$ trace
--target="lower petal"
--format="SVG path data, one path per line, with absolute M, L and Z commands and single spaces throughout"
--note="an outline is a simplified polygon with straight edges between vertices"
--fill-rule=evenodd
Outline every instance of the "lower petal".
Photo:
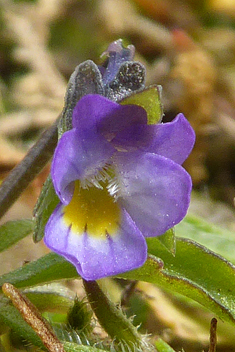
M 171 160 L 161 156 L 149 153 L 132 152 L 134 153 L 120 153 L 116 159 L 117 168 L 119 176 L 117 181 L 119 189 L 118 192 L 118 203 L 125 208 L 145 237 L 149 237 L 162 235 L 166 231 L 181 221 L 186 214 L 189 204 L 192 185 L 191 179 L 188 173 L 179 165 Z
M 139 267 L 144 264 L 147 256 L 147 248 L 145 240 L 143 236 L 129 215 L 123 210 L 120 223 L 116 234 L 111 236 L 107 233 L 101 236 L 93 236 L 87 232 L 77 233 L 72 230 L 72 224 L 68 225 L 64 220 L 64 205 L 60 204 L 51 216 L 46 226 L 44 239 L 45 243 L 50 249 L 63 256 L 75 266 L 79 274 L 86 280 L 96 280 L 107 276 L 116 275 Z

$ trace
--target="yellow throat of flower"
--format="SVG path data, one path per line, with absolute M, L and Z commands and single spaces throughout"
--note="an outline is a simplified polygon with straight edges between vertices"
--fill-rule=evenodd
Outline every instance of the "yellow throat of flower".
M 75 188 L 72 200 L 64 209 L 64 220 L 67 226 L 72 226 L 73 233 L 81 234 L 85 231 L 91 236 L 106 238 L 107 232 L 110 236 L 114 236 L 117 232 L 119 226 L 121 214 L 118 204 L 114 202 L 114 198 L 109 193 L 106 188 L 102 189 L 92 187 L 85 189 L 81 187 L 79 181 L 75 181 Z

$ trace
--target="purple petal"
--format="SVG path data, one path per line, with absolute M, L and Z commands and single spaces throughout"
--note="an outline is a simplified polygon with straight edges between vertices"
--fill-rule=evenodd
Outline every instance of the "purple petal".
M 100 95 L 96 95 L 88 94 L 80 99 L 77 104 L 73 112 L 73 116 L 72 121 L 73 127 L 81 129 L 88 129 L 98 125 L 100 121 L 101 121 L 112 113 L 119 108 L 119 104 L 115 103 L 104 97 Z
M 104 85 L 108 84 L 109 83 L 114 79 L 118 72 L 120 67 L 124 62 L 133 60 L 135 52 L 135 49 L 133 45 L 129 45 L 126 49 L 122 45 L 122 40 L 120 39 L 116 41 L 115 41 L 110 44 L 108 48 L 102 55 L 108 54 L 109 56 L 108 65 L 103 75 L 103 81 Z
M 182 113 L 179 113 L 172 122 L 163 124 L 159 124 L 153 127 L 155 128 L 155 137 L 151 141 L 151 145 L 145 150 L 148 152 L 158 154 L 170 159 L 174 161 L 179 164 L 181 164 L 186 160 L 192 149 L 194 145 L 195 141 L 195 133 L 193 129 L 188 121 Z
M 68 204 L 72 197 L 73 191 L 73 187 L 71 186 L 71 182 L 88 178 L 90 176 L 95 176 L 105 165 L 115 151 L 115 149 L 99 134 L 93 130 L 79 131 L 76 129 L 72 129 L 72 130 L 65 132 L 59 141 L 55 151 L 51 169 L 52 180 L 57 194 L 60 199 L 64 204 Z
M 79 274 L 86 280 L 96 280 L 108 276 L 115 275 L 140 267 L 145 262 L 147 255 L 147 246 L 144 238 L 128 214 L 123 210 L 121 223 L 117 234 L 113 236 L 108 236 L 101 238 L 96 236 L 88 235 L 86 232 L 82 233 L 74 233 L 70 226 L 66 225 L 63 218 L 63 213 L 64 207 L 61 203 L 52 214 L 46 226 L 44 239 L 45 243 L 50 249 L 63 256 L 75 266 Z
M 161 155 L 174 161 L 179 164 L 182 164 L 186 159 L 192 150 L 195 140 L 195 134 L 191 126 L 183 114 L 178 114 L 172 122 L 154 125 L 134 125 L 121 132 L 112 140 L 112 144 L 117 148 L 126 149 L 124 150 L 130 151 L 138 149 L 143 151 Z
M 136 124 L 129 127 L 125 129 L 119 133 L 112 139 L 111 143 L 116 149 L 124 151 L 124 150 L 130 152 L 128 151 L 143 150 L 143 151 L 150 145 L 151 141 L 155 136 L 155 130 L 153 125 L 140 124 Z
M 149 153 L 145 154 L 137 152 L 131 153 L 121 153 L 115 158 L 117 165 L 117 170 L 119 174 L 117 183 L 119 188 L 118 195 L 118 203 L 125 208 L 145 237 L 159 236 L 172 227 L 181 221 L 186 214 L 190 202 L 191 184 L 191 179 L 188 173 L 179 165 L 171 160 L 161 156 Z
M 73 127 L 84 130 L 96 127 L 98 132 L 103 134 L 107 137 L 111 136 L 111 138 L 118 132 L 134 124 L 139 123 L 143 124 L 147 123 L 147 116 L 146 111 L 142 108 L 138 106 L 134 105 L 120 105 L 102 96 L 98 95 L 87 95 L 80 99 L 75 108 L 73 114 Z

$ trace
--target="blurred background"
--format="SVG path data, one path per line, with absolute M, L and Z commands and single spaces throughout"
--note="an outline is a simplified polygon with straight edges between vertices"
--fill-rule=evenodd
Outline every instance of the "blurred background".
M 147 74 L 146 85 L 158 84 L 163 86 L 164 121 L 171 121 L 177 113 L 183 112 L 196 131 L 197 139 L 195 147 L 185 166 L 192 176 L 194 187 L 190 211 L 227 229 L 235 230 L 234 202 L 235 190 L 235 0 L 33 0 L 0 0 L 0 180 L 3 180 L 13 167 L 18 163 L 40 135 L 42 131 L 51 125 L 61 112 L 68 79 L 76 66 L 84 60 L 91 59 L 98 64 L 102 62 L 100 56 L 110 42 L 122 38 L 125 45 L 133 44 L 136 49 L 135 59 L 145 65 Z M 146 284 L 145 288 L 150 296 L 157 297 L 158 305 L 153 298 L 148 305 L 153 307 L 146 314 L 144 327 L 150 332 L 163 336 L 178 349 L 184 346 L 185 351 L 200 351 L 208 344 L 209 326 L 201 325 L 210 322 L 204 317 L 207 313 L 200 311 L 201 321 L 196 323 L 197 307 L 191 306 L 186 309 L 191 312 L 187 318 L 185 307 L 181 301 L 176 303 L 175 298 Z M 49 164 L 34 181 L 4 217 L 2 221 L 31 217 L 34 205 L 50 169 Z M 6 272 L 27 261 L 41 256 L 46 250 L 42 244 L 33 244 L 31 238 L 18 243 L 16 256 L 7 251 L 1 255 L 1 273 Z M 221 351 L 234 351 L 234 331 L 227 332 L 227 327 L 223 325 L 221 336 Z M 137 297 L 135 307 L 140 305 Z M 185 315 L 182 321 L 182 310 Z

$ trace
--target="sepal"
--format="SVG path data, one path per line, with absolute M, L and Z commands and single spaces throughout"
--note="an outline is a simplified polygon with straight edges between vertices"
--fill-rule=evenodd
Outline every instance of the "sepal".
M 50 175 L 47 179 L 43 186 L 42 190 L 35 207 L 34 212 L 35 226 L 33 234 L 33 239 L 36 243 L 40 241 L 44 236 L 44 232 L 45 226 L 48 221 L 50 216 L 59 202 L 59 199 L 56 194 L 54 188 Z
M 174 256 L 175 256 L 176 247 L 176 243 L 175 232 L 174 228 L 171 228 L 162 235 L 156 238 L 156 240 L 160 241 L 163 246 Z
M 87 60 L 76 67 L 74 71 L 69 80 L 65 97 L 65 103 L 61 119 L 58 126 L 59 139 L 63 133 L 72 128 L 72 117 L 73 111 L 76 105 L 80 98 L 88 94 L 97 94 L 104 95 L 104 88 L 100 71 L 95 63 L 91 60 Z
M 105 88 L 105 96 L 111 100 L 118 102 L 123 99 L 129 96 L 134 92 L 143 90 L 145 86 L 145 69 L 143 65 L 138 62 L 133 61 L 127 62 L 121 65 L 119 71 L 114 80 L 109 83 Z
M 146 110 L 148 119 L 148 124 L 155 124 L 159 123 L 162 119 L 163 115 L 163 107 L 161 99 L 162 89 L 163 88 L 159 85 L 153 85 L 139 92 L 135 92 L 130 96 L 123 99 L 120 103 L 124 105 L 128 104 L 132 104 L 137 105 L 142 107 Z

